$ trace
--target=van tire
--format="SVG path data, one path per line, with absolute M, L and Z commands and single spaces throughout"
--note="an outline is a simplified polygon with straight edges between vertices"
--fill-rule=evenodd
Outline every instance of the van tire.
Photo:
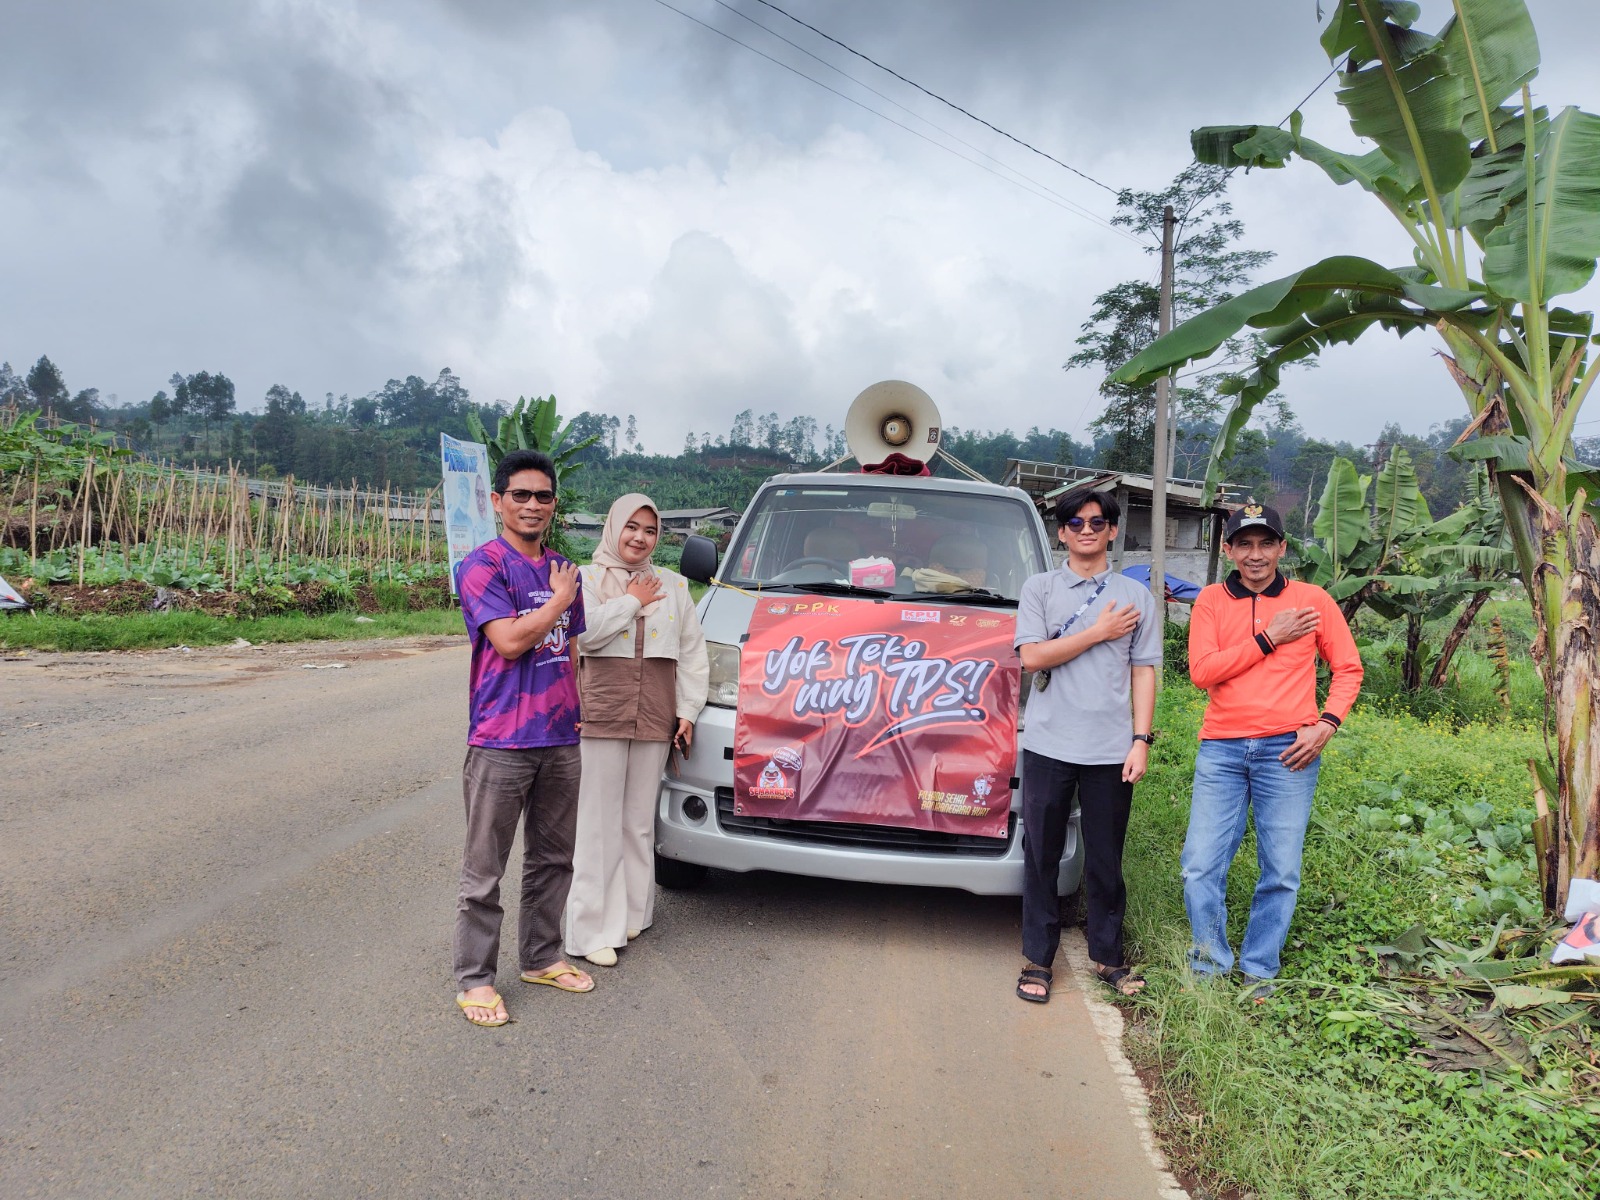
M 705 881 L 708 869 L 702 865 L 663 858 L 658 854 L 655 858 L 655 875 L 657 883 L 670 890 L 690 890 L 700 887 Z

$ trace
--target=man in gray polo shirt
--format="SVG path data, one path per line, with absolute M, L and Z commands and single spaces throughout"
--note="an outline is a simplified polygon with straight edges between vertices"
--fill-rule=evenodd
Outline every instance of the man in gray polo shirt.
M 1162 634 L 1155 601 L 1147 588 L 1109 568 L 1106 551 L 1117 531 L 1121 508 L 1109 492 L 1064 495 L 1057 503 L 1058 537 L 1069 555 L 1059 569 L 1027 579 L 1020 593 L 1015 639 L 1024 669 L 1035 673 L 1023 735 L 1023 813 L 1024 839 L 1023 948 L 1027 962 L 1016 987 L 1020 999 L 1047 1002 L 1061 930 L 1057 882 L 1074 795 L 1079 802 L 1085 857 L 1086 938 L 1095 970 L 1102 980 L 1126 996 L 1138 991 L 1143 982 L 1131 976 L 1125 963 L 1122 930 L 1126 891 L 1122 875 L 1122 855 L 1134 785 L 1146 772 L 1155 700 L 1155 667 L 1162 658 Z

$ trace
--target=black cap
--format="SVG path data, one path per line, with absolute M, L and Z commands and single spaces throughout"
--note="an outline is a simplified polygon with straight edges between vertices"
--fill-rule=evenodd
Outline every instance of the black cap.
M 1263 527 L 1269 530 L 1281 540 L 1286 536 L 1281 516 L 1274 508 L 1249 501 L 1229 515 L 1224 528 L 1223 541 L 1230 542 L 1242 530 L 1252 527 Z

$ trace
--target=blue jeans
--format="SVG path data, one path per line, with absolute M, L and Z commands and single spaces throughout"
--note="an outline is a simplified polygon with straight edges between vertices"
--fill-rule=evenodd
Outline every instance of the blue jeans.
M 1191 926 L 1190 967 L 1198 973 L 1225 973 L 1232 968 L 1235 958 L 1227 937 L 1226 885 L 1228 871 L 1244 835 L 1250 810 L 1254 809 L 1260 879 L 1255 890 L 1238 964 L 1244 973 L 1262 979 L 1276 977 L 1299 888 L 1303 844 L 1321 761 L 1320 757 L 1301 771 L 1290 771 L 1277 757 L 1295 742 L 1294 732 L 1265 737 L 1201 740 L 1196 762 L 1189 824 L 1181 860 L 1185 905 Z

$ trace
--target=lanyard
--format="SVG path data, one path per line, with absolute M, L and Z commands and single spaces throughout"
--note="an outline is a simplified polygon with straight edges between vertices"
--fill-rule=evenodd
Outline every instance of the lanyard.
M 1108 572 L 1092 593 L 1066 621 L 1051 639 L 1063 637 L 1073 624 L 1080 618 L 1099 596 L 1109 580 Z M 1036 690 L 1043 691 L 1050 685 L 1051 669 L 1042 669 L 1034 673 L 1033 684 Z
M 1054 635 L 1052 640 L 1064 636 L 1072 626 L 1096 600 L 1104 589 L 1109 579 L 1109 572 L 1099 583 L 1092 593 L 1068 619 Z

